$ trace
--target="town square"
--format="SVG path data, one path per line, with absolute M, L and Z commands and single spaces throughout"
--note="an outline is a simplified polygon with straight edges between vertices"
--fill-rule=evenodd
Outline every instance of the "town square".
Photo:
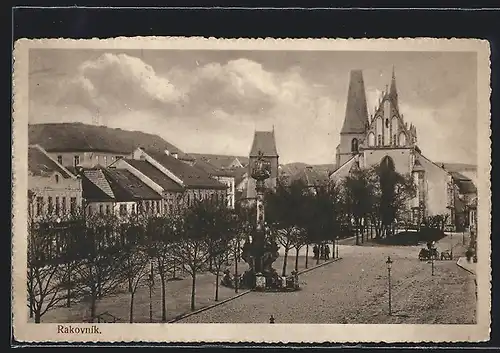
M 176 325 L 192 323 L 319 324 L 477 324 L 478 301 L 477 265 L 481 260 L 478 238 L 490 236 L 478 228 L 482 215 L 478 214 L 477 85 L 476 56 L 468 52 L 201 51 L 127 50 L 113 49 L 31 49 L 29 55 L 29 112 L 27 160 L 27 228 L 26 320 L 30 323 L 167 323 Z

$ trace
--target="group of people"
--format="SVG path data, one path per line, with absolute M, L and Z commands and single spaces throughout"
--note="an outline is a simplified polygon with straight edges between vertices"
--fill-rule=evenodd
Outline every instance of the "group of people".
M 330 259 L 330 248 L 328 244 L 323 244 L 319 246 L 318 245 L 314 245 L 313 250 L 314 259 L 318 259 L 319 256 L 320 258 L 321 259 L 326 260 Z

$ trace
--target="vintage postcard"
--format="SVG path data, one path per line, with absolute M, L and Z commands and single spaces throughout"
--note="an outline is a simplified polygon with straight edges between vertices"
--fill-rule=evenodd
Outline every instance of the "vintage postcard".
M 15 42 L 13 84 L 13 324 L 15 340 L 26 342 L 258 342 L 309 343 L 336 342 L 486 342 L 490 335 L 490 54 L 488 41 L 473 39 L 241 39 L 136 37 L 100 40 L 24 39 Z

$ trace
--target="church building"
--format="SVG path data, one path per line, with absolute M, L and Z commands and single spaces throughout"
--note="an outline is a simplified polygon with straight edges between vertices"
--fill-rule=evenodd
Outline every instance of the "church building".
M 393 69 L 390 87 L 383 92 L 373 113 L 369 117 L 362 70 L 351 70 L 347 100 L 345 118 L 340 134 L 340 142 L 336 150 L 336 169 L 330 176 L 330 180 L 336 182 L 347 176 L 352 168 L 368 168 L 374 165 L 384 163 L 401 174 L 412 176 L 417 187 L 417 196 L 410 201 L 411 217 L 414 222 L 418 222 L 422 217 L 436 215 L 449 215 L 448 219 L 449 227 L 453 227 L 458 224 L 468 223 L 469 216 L 467 206 L 467 200 L 472 199 L 476 191 L 475 186 L 468 188 L 466 196 L 454 173 L 426 158 L 418 146 L 417 133 L 415 126 L 406 122 L 400 108 L 395 74 Z

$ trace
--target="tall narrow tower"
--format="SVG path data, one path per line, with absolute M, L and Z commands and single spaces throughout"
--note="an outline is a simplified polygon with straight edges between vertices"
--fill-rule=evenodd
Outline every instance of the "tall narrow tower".
M 255 131 L 254 138 L 249 156 L 249 161 L 248 168 L 250 176 L 255 165 L 259 158 L 263 158 L 270 163 L 270 176 L 265 182 L 265 187 L 271 189 L 275 188 L 277 183 L 279 158 L 276 146 L 275 134 L 274 127 L 272 131 Z M 256 198 L 256 180 L 250 177 L 248 179 L 247 194 L 247 198 Z
M 346 112 L 344 121 L 340 135 L 340 141 L 336 151 L 336 158 L 337 168 L 344 164 L 354 155 L 358 153 L 359 145 L 364 138 L 369 123 L 368 118 L 368 111 L 363 76 L 361 70 L 352 70 L 350 73 L 350 79 L 346 107 Z

